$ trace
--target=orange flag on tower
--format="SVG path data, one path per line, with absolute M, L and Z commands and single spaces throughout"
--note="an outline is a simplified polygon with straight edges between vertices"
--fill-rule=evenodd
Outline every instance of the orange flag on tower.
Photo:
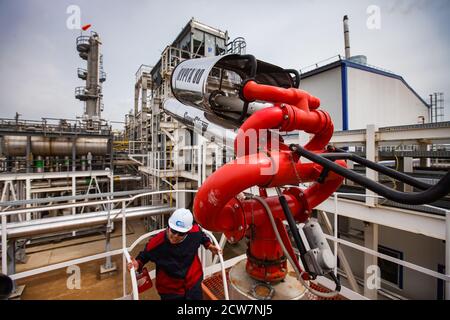
M 91 24 L 87 24 L 82 26 L 82 30 L 84 31 L 88 30 L 91 26 Z

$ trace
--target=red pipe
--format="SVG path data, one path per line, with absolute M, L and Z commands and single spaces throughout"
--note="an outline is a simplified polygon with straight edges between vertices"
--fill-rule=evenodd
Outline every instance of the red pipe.
M 293 105 L 305 111 L 318 108 L 320 105 L 320 99 L 311 95 L 307 92 L 299 89 L 291 88 L 286 89 L 267 85 L 258 84 L 254 81 L 250 81 L 245 84 L 243 91 L 243 95 L 247 100 L 251 101 L 260 100 L 269 102 L 280 103 L 285 103 Z
M 259 139 L 251 139 L 252 136 L 257 135 L 261 129 L 277 129 L 284 131 L 302 130 L 315 135 L 305 146 L 306 150 L 321 152 L 331 139 L 334 129 L 332 121 L 328 113 L 321 110 L 316 110 L 320 105 L 320 100 L 306 92 L 298 89 L 291 88 L 287 89 L 264 85 L 260 85 L 253 81 L 248 81 L 243 88 L 243 95 L 248 101 L 261 100 L 278 104 L 273 107 L 260 110 L 256 112 L 246 120 L 239 130 L 235 142 L 235 152 L 238 157 L 252 153 L 251 151 L 257 150 L 260 145 Z
M 300 159 L 292 153 L 286 145 L 280 142 L 278 146 L 272 141 L 264 146 L 259 144 L 263 137 L 261 130 L 278 129 L 282 131 L 302 130 L 315 135 L 305 147 L 313 152 L 321 153 L 331 138 L 333 131 L 333 124 L 328 113 L 316 109 L 320 106 L 320 100 L 301 90 L 292 88 L 286 89 L 258 84 L 253 81 L 248 81 L 243 88 L 243 95 L 248 101 L 257 100 L 275 103 L 275 106 L 260 110 L 247 119 L 239 130 L 235 143 L 235 151 L 237 159 L 223 166 L 208 178 L 198 191 L 194 201 L 194 214 L 197 222 L 207 229 L 217 232 L 224 232 L 230 242 L 237 242 L 245 236 L 249 239 L 248 249 L 247 272 L 255 279 L 272 282 L 282 280 L 286 274 L 286 259 L 277 240 L 266 211 L 260 202 L 253 199 L 239 200 L 236 196 L 247 189 L 254 186 L 260 187 L 260 193 L 270 207 L 278 228 L 282 226 L 281 222 L 285 217 L 277 196 L 268 197 L 264 188 L 279 187 L 318 180 L 323 170 L 320 165 L 313 163 L 301 163 Z M 312 209 L 329 197 L 342 183 L 343 178 L 330 171 L 321 183 L 315 182 L 305 190 L 294 187 L 284 191 L 290 209 L 296 221 L 304 222 L 308 219 Z M 291 244 L 287 243 L 288 251 L 293 252 Z M 345 161 L 337 161 L 340 165 L 345 166 Z

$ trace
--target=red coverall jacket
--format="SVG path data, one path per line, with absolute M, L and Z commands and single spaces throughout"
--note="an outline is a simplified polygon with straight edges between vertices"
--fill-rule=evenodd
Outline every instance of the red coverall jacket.
M 203 276 L 202 266 L 198 254 L 198 250 L 201 244 L 207 249 L 212 242 L 200 228 L 198 224 L 194 224 L 184 240 L 177 244 L 171 244 L 167 235 L 167 229 L 159 233 L 149 240 L 144 250 L 140 252 L 136 259 L 139 264 L 139 272 L 148 261 L 156 263 L 156 288 L 159 294 L 171 294 L 184 295 L 186 291 L 192 288 Z

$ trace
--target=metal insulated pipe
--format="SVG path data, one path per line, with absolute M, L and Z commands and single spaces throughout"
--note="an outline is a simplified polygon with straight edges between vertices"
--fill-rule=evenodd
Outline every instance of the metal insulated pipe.
M 39 182 L 37 183 L 33 182 L 33 189 L 38 188 L 61 187 L 71 186 L 73 181 L 65 179 L 67 180 L 52 180 L 48 182 Z M 138 176 L 118 175 L 113 177 L 115 183 L 116 182 L 138 181 L 142 181 L 142 177 Z M 84 177 L 81 179 L 76 179 L 76 185 L 79 186 L 88 185 L 91 177 Z M 97 177 L 96 179 L 98 183 L 109 183 L 111 178 L 104 177 Z
M 52 138 L 43 136 L 31 136 L 31 146 L 30 150 L 34 155 L 47 156 L 71 156 L 73 142 L 71 139 L 63 137 Z M 80 137 L 75 140 L 76 153 L 80 155 L 87 155 L 90 151 L 93 156 L 101 155 L 106 155 L 108 151 L 108 138 L 88 137 Z M 27 142 L 27 136 L 21 136 L 7 135 L 9 136 L 0 137 L 0 152 L 6 156 L 26 156 Z
M 236 135 L 235 130 L 226 130 L 226 124 L 219 122 L 215 123 L 209 120 L 219 120 L 212 117 L 206 118 L 205 116 L 205 112 L 197 108 L 185 105 L 173 98 L 170 98 L 164 101 L 163 107 L 164 111 L 191 129 L 201 134 L 209 140 L 214 141 L 220 145 L 233 146 Z
M 108 219 L 108 215 L 112 217 L 111 220 L 119 222 L 122 220 L 122 209 L 112 209 L 109 214 L 108 211 L 93 212 L 74 215 L 60 216 L 23 222 L 13 223 L 8 223 L 8 239 L 15 239 L 23 237 L 27 237 L 47 234 L 51 233 L 98 226 L 107 224 Z M 160 206 L 146 206 L 126 208 L 125 210 L 127 219 L 132 220 L 147 216 L 151 216 L 165 214 L 171 214 L 176 208 L 162 205 Z
M 351 57 L 350 50 L 350 44 L 349 33 L 349 29 L 348 20 L 349 20 L 347 15 L 345 15 L 343 19 L 344 34 L 345 48 L 345 58 L 348 59 Z

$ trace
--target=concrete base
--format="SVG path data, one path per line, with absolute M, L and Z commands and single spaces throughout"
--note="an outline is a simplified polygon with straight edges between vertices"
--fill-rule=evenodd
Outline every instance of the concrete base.
M 296 279 L 295 274 L 288 262 L 288 273 L 285 279 L 278 283 L 270 285 L 261 282 L 251 278 L 246 272 L 245 267 L 246 263 L 246 259 L 243 259 L 231 268 L 229 274 L 229 291 L 230 299 L 235 300 L 305 300 L 309 298 L 305 295 L 307 289 Z M 268 294 L 269 290 L 272 290 L 271 295 Z
M 100 268 L 100 276 L 107 275 L 113 272 L 117 271 L 117 267 L 115 262 L 112 262 L 110 267 L 106 267 L 106 265 L 101 265 Z
M 11 300 L 19 300 L 25 288 L 25 285 L 19 285 L 21 286 L 16 286 L 16 288 L 11 294 L 8 299 Z

